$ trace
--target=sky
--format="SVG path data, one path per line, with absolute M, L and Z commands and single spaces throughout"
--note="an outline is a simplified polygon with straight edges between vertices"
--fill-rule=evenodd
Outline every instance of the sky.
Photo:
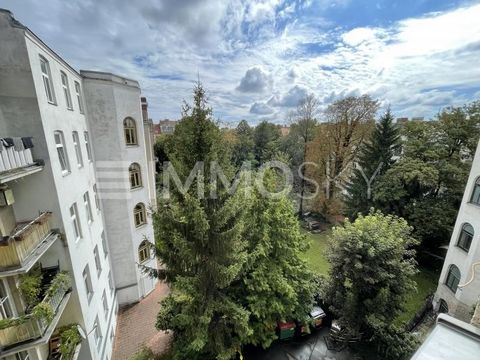
M 334 101 L 345 96 L 367 94 L 380 101 L 381 111 L 390 105 L 395 117 L 433 117 L 445 106 L 460 106 L 480 97 L 480 1 L 408 0 L 399 1 L 383 0 L 261 0 L 141 0 L 0 0 L 0 7 L 10 9 L 19 21 L 28 27 L 75 68 L 110 72 L 138 80 L 144 96 L 148 97 L 150 117 L 156 122 L 163 118 L 180 119 L 183 100 L 191 102 L 193 85 L 199 78 L 205 87 L 216 118 L 226 126 L 234 126 L 243 118 L 253 125 L 263 120 L 285 125 L 289 114 L 306 94 L 316 95 L 323 110 Z

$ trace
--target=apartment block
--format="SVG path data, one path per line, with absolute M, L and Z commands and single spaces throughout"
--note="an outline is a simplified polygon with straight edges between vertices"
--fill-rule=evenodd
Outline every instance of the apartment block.
M 461 205 L 451 239 L 434 300 L 434 305 L 437 310 L 443 313 L 447 313 L 461 320 L 469 322 L 472 317 L 475 306 L 480 297 L 480 278 L 478 271 L 480 264 L 480 142 L 479 142 Z
M 153 232 L 149 214 L 150 205 L 155 203 L 153 166 L 148 163 L 153 157 L 151 146 L 151 127 L 144 121 L 138 83 L 111 74 L 76 71 L 29 29 L 17 21 L 9 11 L 0 9 L 0 359 L 17 360 L 59 358 L 59 341 L 66 328 L 76 328 L 82 339 L 68 355 L 63 354 L 61 359 L 110 359 L 112 350 L 119 304 L 136 302 L 153 288 L 154 281 L 143 276 L 137 264 L 155 265 L 148 240 L 153 241 Z M 117 182 L 128 184 L 125 189 L 115 188 Z M 108 134 L 98 126 L 99 118 L 102 126 L 108 127 Z M 107 174 L 113 171 L 112 180 Z

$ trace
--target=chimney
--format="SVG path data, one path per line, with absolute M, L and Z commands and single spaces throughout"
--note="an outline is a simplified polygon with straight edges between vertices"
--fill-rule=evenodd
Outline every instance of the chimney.
M 144 122 L 148 122 L 148 105 L 146 97 L 141 97 L 141 101 L 142 113 L 143 120 Z

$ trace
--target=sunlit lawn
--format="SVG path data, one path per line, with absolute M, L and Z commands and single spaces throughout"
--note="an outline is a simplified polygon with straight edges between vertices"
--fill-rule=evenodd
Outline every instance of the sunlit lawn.
M 410 320 L 416 312 L 420 310 L 424 303 L 427 296 L 435 290 L 438 279 L 438 274 L 424 268 L 420 268 L 420 271 L 414 278 L 417 283 L 417 292 L 413 293 L 408 299 L 405 305 L 405 311 L 396 321 L 397 325 Z M 311 270 L 320 275 L 327 275 L 329 268 L 329 264 L 326 256 L 327 246 L 328 248 L 327 239 L 331 232 L 329 231 L 325 231 L 319 234 L 314 234 L 306 232 L 306 234 L 311 244 L 310 248 L 304 253 L 304 258 Z

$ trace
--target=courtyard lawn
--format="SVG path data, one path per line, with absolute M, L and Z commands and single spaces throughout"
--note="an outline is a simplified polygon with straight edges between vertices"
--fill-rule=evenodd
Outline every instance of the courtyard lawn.
M 420 268 L 418 273 L 413 277 L 417 284 L 417 291 L 408 298 L 405 305 L 405 311 L 397 319 L 396 324 L 399 325 L 410 320 L 422 307 L 427 296 L 434 292 L 437 284 L 439 274 L 424 268 Z M 319 234 L 313 234 L 305 231 L 305 233 L 310 242 L 310 248 L 305 252 L 303 257 L 312 271 L 320 275 L 328 275 L 329 265 L 326 255 L 326 253 L 328 246 L 327 241 L 331 231 L 327 230 Z

